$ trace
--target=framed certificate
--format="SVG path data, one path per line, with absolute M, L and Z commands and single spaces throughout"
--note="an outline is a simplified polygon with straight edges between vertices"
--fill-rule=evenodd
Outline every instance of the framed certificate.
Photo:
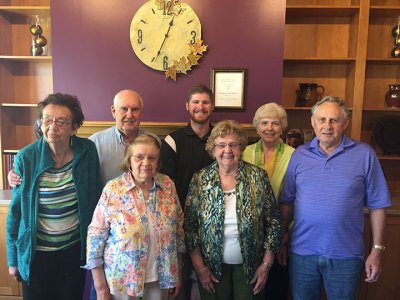
M 233 110 L 240 111 L 244 111 L 245 107 L 245 91 L 246 73 L 246 69 L 236 69 L 211 69 L 211 89 L 214 95 L 214 106 L 215 110 L 225 111 Z

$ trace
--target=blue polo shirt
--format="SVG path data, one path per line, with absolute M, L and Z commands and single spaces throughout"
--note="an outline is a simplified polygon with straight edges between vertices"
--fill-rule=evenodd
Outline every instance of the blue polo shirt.
M 281 203 L 294 203 L 294 217 L 295 223 L 292 234 L 291 246 L 294 253 L 301 255 L 317 255 L 335 259 L 351 258 L 358 257 L 363 258 L 364 252 L 363 230 L 364 226 L 364 207 L 371 209 L 387 207 L 391 205 L 390 196 L 381 166 L 373 149 L 366 144 L 354 141 L 343 135 L 341 143 L 330 155 L 325 154 L 319 147 L 317 137 L 308 143 L 297 148 L 293 154 L 286 173 L 283 189 L 281 195 Z

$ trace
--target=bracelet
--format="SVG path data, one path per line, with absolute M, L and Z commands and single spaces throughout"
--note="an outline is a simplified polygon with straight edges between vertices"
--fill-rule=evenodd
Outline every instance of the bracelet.
M 271 269 L 272 265 L 272 263 L 268 263 L 264 261 L 261 262 L 267 267 L 267 270 Z
M 383 245 L 373 244 L 372 248 L 374 249 L 378 249 L 382 251 L 385 251 L 386 247 Z

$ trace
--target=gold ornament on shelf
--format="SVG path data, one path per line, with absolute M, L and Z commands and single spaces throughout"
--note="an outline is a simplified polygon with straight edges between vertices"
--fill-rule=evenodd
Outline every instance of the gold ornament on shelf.
M 169 78 L 176 80 L 178 74 L 187 74 L 198 62 L 207 48 L 201 39 L 201 26 L 200 21 L 193 9 L 186 3 L 180 3 L 179 0 L 151 0 L 142 5 L 135 14 L 132 20 L 130 28 L 130 38 L 132 47 L 134 52 L 141 61 L 149 67 L 160 71 L 165 72 L 165 78 Z
M 32 38 L 32 42 L 30 50 L 31 55 L 34 56 L 38 56 L 47 55 L 47 47 L 46 47 L 48 43 L 47 39 L 43 34 L 43 27 L 41 24 L 47 22 L 46 18 L 42 17 L 38 15 L 35 15 L 31 17 L 30 26 L 30 31 Z
M 393 42 L 395 46 L 392 50 L 391 52 L 391 56 L 395 58 L 400 58 L 400 15 L 397 20 L 397 24 L 392 28 L 392 34 Z

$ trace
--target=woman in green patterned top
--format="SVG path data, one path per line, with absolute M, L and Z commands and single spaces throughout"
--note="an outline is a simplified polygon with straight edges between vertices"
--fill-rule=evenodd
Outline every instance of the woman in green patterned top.
M 261 299 L 268 274 L 274 259 L 274 253 L 279 252 L 280 240 L 280 220 L 275 198 L 266 171 L 241 160 L 241 155 L 247 144 L 247 132 L 238 122 L 231 120 L 226 120 L 216 124 L 212 131 L 207 143 L 207 148 L 209 152 L 216 160 L 213 164 L 201 170 L 193 176 L 186 199 L 184 228 L 187 248 L 200 283 L 200 293 L 202 299 Z

